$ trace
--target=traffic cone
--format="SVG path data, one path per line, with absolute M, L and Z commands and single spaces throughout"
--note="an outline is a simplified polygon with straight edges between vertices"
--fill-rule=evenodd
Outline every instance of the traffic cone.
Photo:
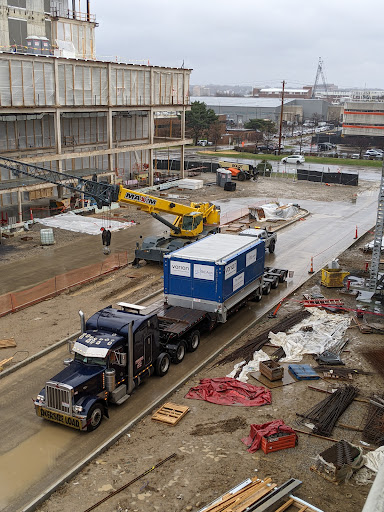
M 313 257 L 311 257 L 310 270 L 309 269 L 308 273 L 312 274 L 314 273 L 313 266 Z
M 357 239 L 358 237 L 358 229 L 356 224 L 355 236 L 354 239 Z

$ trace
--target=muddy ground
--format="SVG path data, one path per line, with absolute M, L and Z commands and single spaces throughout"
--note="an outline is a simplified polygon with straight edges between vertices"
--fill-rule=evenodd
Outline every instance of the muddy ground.
M 299 434 L 298 447 L 265 455 L 261 450 L 251 455 L 240 440 L 249 434 L 249 426 L 254 423 L 260 424 L 275 419 L 283 419 L 288 425 L 297 426 L 296 412 L 303 412 L 324 398 L 324 394 L 308 389 L 308 383 L 304 381 L 272 390 L 272 405 L 260 407 L 238 407 L 222 406 L 184 398 L 186 393 L 202 379 L 226 376 L 233 368 L 234 362 L 220 366 L 211 365 L 192 378 L 167 401 L 190 407 L 188 414 L 174 427 L 155 422 L 148 416 L 112 447 L 56 492 L 37 510 L 47 512 L 67 510 L 84 510 L 173 453 L 177 456 L 98 507 L 98 511 L 172 512 L 195 511 L 246 478 L 256 476 L 263 478 L 269 477 L 279 485 L 293 476 L 303 482 L 296 495 L 325 511 L 361 511 L 370 486 L 358 485 L 355 478 L 344 484 L 336 485 L 309 470 L 316 455 L 331 445 L 330 441 Z M 11 356 L 17 350 L 35 353 L 78 329 L 78 309 L 83 309 L 88 315 L 106 305 L 121 300 L 134 302 L 161 287 L 161 272 L 159 268 L 146 266 L 140 269 L 126 268 L 90 284 L 0 319 L 1 337 L 15 337 L 18 349 L 1 349 L 0 359 Z M 235 194 L 241 197 L 265 197 L 268 202 L 279 197 L 293 197 L 299 202 L 301 198 L 325 201 L 352 201 L 354 193 L 378 187 L 373 182 L 360 182 L 359 188 L 294 182 L 290 180 L 261 178 L 255 183 L 240 184 Z M 281 308 L 276 319 L 262 318 L 261 322 L 227 350 L 226 354 L 244 344 L 300 308 L 296 300 L 304 293 L 322 293 L 329 298 L 343 298 L 347 307 L 356 308 L 354 297 L 339 294 L 338 290 L 320 288 L 320 277 L 317 273 Z M 363 334 L 354 326 L 348 330 L 349 343 L 343 356 L 346 366 L 375 372 L 360 353 L 373 347 L 384 350 L 384 339 L 380 333 Z M 373 236 L 369 234 L 339 258 L 343 269 L 362 268 L 357 262 L 367 259 L 360 247 Z M 353 382 L 359 389 L 361 397 L 368 397 L 371 392 L 382 389 L 382 378 L 375 374 L 355 376 Z M 359 427 L 363 426 L 367 409 L 365 404 L 355 401 L 342 418 L 343 423 Z M 5 241 L 14 257 L 22 257 L 25 263 L 32 250 L 39 251 L 38 243 L 27 251 L 15 236 L 12 249 L 11 239 Z M 336 428 L 332 434 L 335 439 L 345 439 L 358 445 L 361 438 L 360 432 Z M 221 189 L 213 186 L 197 192 L 199 199 L 212 200 L 229 196 Z M 63 243 L 77 243 L 79 236 L 68 233 Z M 176 191 L 180 195 L 196 201 L 196 192 Z M 121 209 L 121 215 L 134 216 L 136 209 Z M 334 383 L 316 381 L 316 387 L 329 387 Z M 312 356 L 306 356 L 303 362 L 314 363 Z M 269 355 L 275 348 L 266 346 L 265 350 Z M 14 360 L 20 360 L 26 353 L 20 352 Z M 248 383 L 259 385 L 251 376 Z M 139 222 L 141 212 L 137 212 Z

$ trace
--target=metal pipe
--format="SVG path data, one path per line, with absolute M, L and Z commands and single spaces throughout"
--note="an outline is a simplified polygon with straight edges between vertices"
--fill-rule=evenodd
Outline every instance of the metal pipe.
M 81 329 L 81 333 L 84 333 L 86 328 L 85 323 L 85 316 L 82 310 L 79 310 L 80 321 Z

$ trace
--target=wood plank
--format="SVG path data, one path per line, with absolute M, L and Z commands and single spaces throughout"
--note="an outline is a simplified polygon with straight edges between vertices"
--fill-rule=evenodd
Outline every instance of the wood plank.
M 283 512 L 287 509 L 293 504 L 294 504 L 294 500 L 295 499 L 291 498 L 289 500 L 280 507 L 273 512 Z
M 13 337 L 5 339 L 0 339 L 0 348 L 16 347 L 17 346 L 15 341 Z
M 0 371 L 2 371 L 4 366 L 14 358 L 12 357 L 10 357 L 10 358 L 2 360 L 1 362 L 0 360 Z
M 271 482 L 271 478 L 267 478 L 264 482 L 256 477 L 252 477 L 252 483 L 245 486 L 241 489 L 235 493 L 228 493 L 222 496 L 220 502 L 213 504 L 203 512 L 219 512 L 229 510 L 231 510 L 226 507 L 233 506 L 235 502 L 238 503 L 240 499 L 244 499 L 254 492 L 264 487 Z

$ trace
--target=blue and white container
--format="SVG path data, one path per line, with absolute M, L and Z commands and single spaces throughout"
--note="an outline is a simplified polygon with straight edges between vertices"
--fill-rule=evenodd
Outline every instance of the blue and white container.
M 222 234 L 215 234 L 204 238 L 164 256 L 164 290 L 165 298 L 169 305 L 186 307 L 186 308 L 203 310 L 216 313 L 220 322 L 226 321 L 228 311 L 253 293 L 261 293 L 264 268 L 265 249 L 264 242 L 251 237 Z

